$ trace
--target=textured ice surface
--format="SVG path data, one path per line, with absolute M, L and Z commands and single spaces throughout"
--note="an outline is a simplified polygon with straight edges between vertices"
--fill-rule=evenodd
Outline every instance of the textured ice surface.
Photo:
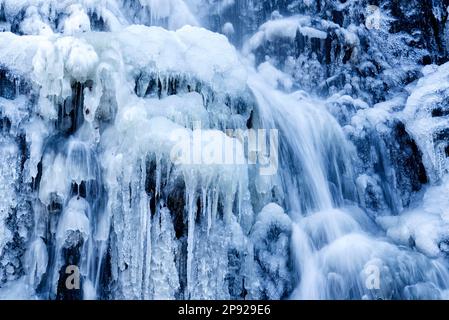
M 425 162 L 426 168 L 432 180 L 436 181 L 446 174 L 449 170 L 447 157 L 448 137 L 447 129 L 449 124 L 447 97 L 449 93 L 448 81 L 449 77 L 449 64 L 446 63 L 437 68 L 433 66 L 428 66 L 423 72 L 427 75 L 418 81 L 415 87 L 412 88 L 404 110 L 404 116 L 408 129 L 413 135 L 423 153 L 423 159 Z
M 449 282 L 447 258 L 449 251 L 447 179 L 449 154 L 448 89 L 446 2 L 433 0 L 431 8 L 418 1 L 379 1 L 379 12 L 371 12 L 366 1 L 355 1 L 139 0 L 1 0 L 0 29 L 0 216 L 0 298 L 43 299 L 446 299 Z M 66 286 L 67 270 L 75 265 L 80 269 L 80 289 L 72 290 Z M 278 140 L 259 136 L 257 147 L 247 139 L 258 130 L 275 129 Z
M 448 249 L 447 245 L 449 236 L 448 229 L 448 213 L 449 198 L 447 194 L 448 183 L 446 179 L 441 185 L 435 186 L 428 189 L 424 196 L 423 203 L 417 207 L 406 211 L 400 216 L 388 216 L 379 218 L 379 222 L 387 231 L 387 235 L 399 243 L 405 245 L 411 245 L 427 255 L 435 257 L 439 256 L 446 255 Z
M 18 150 L 17 146 L 13 141 L 2 139 L 0 152 L 1 152 L 2 163 L 0 168 L 1 172 L 0 176 L 1 178 L 1 190 L 3 195 L 0 207 L 0 251 L 1 253 L 7 243 L 12 240 L 12 236 L 11 232 L 6 225 L 6 220 L 10 213 L 11 208 L 14 204 L 16 195 L 14 188 L 16 180 L 18 176 L 17 170 L 18 170 L 17 164 L 18 158 L 17 159 Z

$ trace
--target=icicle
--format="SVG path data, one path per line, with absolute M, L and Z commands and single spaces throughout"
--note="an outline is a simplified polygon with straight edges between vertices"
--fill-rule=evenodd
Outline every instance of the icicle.
M 142 170 L 141 177 L 140 186 L 141 190 L 140 201 L 140 205 L 141 223 L 140 228 L 141 232 L 142 254 L 143 252 L 142 261 L 142 279 L 143 277 L 142 286 L 142 299 L 152 299 L 151 288 L 151 270 L 152 248 L 152 238 L 151 234 L 152 224 L 152 214 L 151 210 L 150 205 L 151 198 L 147 194 L 145 190 L 145 186 L 147 175 L 147 170 L 146 161 L 142 161 L 141 172 Z M 160 162 L 159 160 L 157 166 L 160 166 Z M 155 197 L 157 197 L 158 192 L 157 190 Z
M 152 298 L 151 291 L 151 261 L 152 253 L 151 232 L 152 220 L 151 216 L 152 214 L 150 210 L 149 202 L 151 199 L 147 196 L 145 192 L 142 192 L 141 197 L 141 204 L 140 209 L 142 219 L 140 227 L 141 233 L 142 253 L 143 251 L 142 262 L 143 266 L 142 275 L 143 280 L 142 283 L 142 298 L 147 300 Z
M 156 157 L 156 174 L 155 172 L 156 178 L 156 185 L 155 196 L 155 200 L 159 199 L 161 187 L 162 172 L 161 155 L 158 154 Z
M 212 204 L 213 200 L 212 195 L 212 190 L 210 189 L 208 190 L 207 191 L 207 196 L 206 194 L 207 200 L 207 206 L 205 203 L 205 207 L 207 216 L 207 236 L 209 236 L 211 227 L 212 227 Z
M 197 210 L 196 205 L 196 195 L 197 181 L 194 172 L 189 172 L 185 179 L 186 187 L 186 200 L 188 216 L 188 224 L 187 247 L 187 276 L 186 299 L 190 298 L 192 291 L 193 287 L 192 278 L 192 272 L 193 256 L 195 240 L 195 227 Z
M 206 217 L 206 212 L 208 204 L 207 201 L 207 187 L 202 186 L 204 187 L 201 188 L 201 207 L 202 211 L 201 213 L 203 217 Z
M 47 270 L 48 262 L 48 255 L 47 248 L 43 240 L 39 237 L 33 241 L 28 251 L 25 259 L 27 268 L 29 285 L 35 289 L 36 289 L 41 282 L 43 277 Z
M 217 189 L 217 187 L 214 187 L 212 193 L 212 197 L 213 201 L 211 213 L 211 225 L 212 227 L 217 219 L 218 206 L 219 198 L 219 192 Z
M 165 207 L 161 207 L 154 216 L 154 222 L 152 225 L 152 244 L 154 248 L 152 258 L 151 267 L 151 271 L 153 298 L 159 300 L 174 299 L 180 287 L 179 281 L 179 277 L 175 262 L 176 256 L 178 253 L 176 247 L 177 246 L 173 224 L 171 220 L 170 211 Z

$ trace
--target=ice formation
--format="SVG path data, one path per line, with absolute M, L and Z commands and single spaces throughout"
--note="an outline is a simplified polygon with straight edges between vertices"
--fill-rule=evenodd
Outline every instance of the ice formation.
M 418 1 L 381 2 L 375 11 L 364 1 L 145 0 L 0 0 L 0 202 L 0 299 L 449 299 L 449 211 L 449 129 L 447 41 L 447 2 L 432 1 L 433 11 Z M 79 276 L 79 286 L 67 285 L 72 276 Z M 424 19 L 418 31 L 412 25 L 416 19 Z

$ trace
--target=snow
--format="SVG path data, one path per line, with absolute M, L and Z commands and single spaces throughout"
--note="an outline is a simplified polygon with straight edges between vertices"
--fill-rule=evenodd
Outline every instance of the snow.
M 184 94 L 174 95 L 161 99 L 148 99 L 144 102 L 149 113 L 153 116 L 157 116 L 164 117 L 183 127 L 193 127 L 193 124 L 197 123 L 201 123 L 201 127 L 209 128 L 209 116 L 204 106 L 203 99 L 201 95 L 195 92 Z
M 449 182 L 447 179 L 439 186 L 430 187 L 426 192 L 422 203 L 419 207 L 411 209 L 403 213 L 399 216 L 378 217 L 379 223 L 387 231 L 387 235 L 400 244 L 407 246 L 411 245 L 416 246 L 417 250 L 431 257 L 438 257 L 446 254 L 444 245 L 449 239 L 449 234 L 448 230 L 449 226 L 449 197 L 447 193 L 449 186 Z
M 292 221 L 279 205 L 272 203 L 264 207 L 257 217 L 251 233 L 251 239 L 253 240 L 256 257 L 258 258 L 258 265 L 256 270 L 261 273 L 260 268 L 266 271 L 268 279 L 263 279 L 264 275 L 260 275 L 264 281 L 264 288 L 269 299 L 280 299 L 286 286 L 288 286 L 288 257 L 285 253 L 290 245 L 290 237 L 292 226 Z
M 413 88 L 412 88 L 403 113 L 404 120 L 406 121 L 408 131 L 412 134 L 423 153 L 423 159 L 428 173 L 432 182 L 437 182 L 443 175 L 449 171 L 448 163 L 441 149 L 445 147 L 444 141 L 437 140 L 435 136 L 449 127 L 449 119 L 447 116 L 439 117 L 434 116 L 435 110 L 440 110 L 444 112 L 448 108 L 445 100 L 449 93 L 449 87 L 447 83 L 449 78 L 449 63 L 445 63 L 436 69 L 433 66 L 431 70 L 424 71 L 427 75 L 419 80 Z
M 158 74 L 176 77 L 183 75 L 201 82 L 212 84 L 212 88 L 219 91 L 242 92 L 246 85 L 246 71 L 241 62 L 236 51 L 224 36 L 212 33 L 204 29 L 187 26 L 173 32 L 157 27 L 131 26 L 111 37 L 94 33 L 87 33 L 81 38 L 68 36 L 48 37 L 21 37 L 8 33 L 1 33 L 0 40 L 9 43 L 0 50 L 0 58 L 7 62 L 8 69 L 30 76 L 36 85 L 40 85 L 40 114 L 50 120 L 57 118 L 57 111 L 52 104 L 52 96 L 66 98 L 71 94 L 70 85 L 72 81 L 84 82 L 90 79 L 98 79 L 96 88 L 87 94 L 87 109 L 95 112 L 104 88 L 98 87 L 98 83 L 105 73 L 118 73 L 125 78 L 136 76 L 136 73 L 146 69 Z M 122 74 L 124 63 L 129 74 Z M 31 71 L 29 65 L 33 66 Z
M 96 300 L 96 292 L 94 286 L 91 281 L 87 280 L 83 283 L 83 296 L 84 300 Z
M 411 42 L 421 44 L 421 34 L 389 33 L 390 13 L 382 14 L 381 29 L 368 30 L 360 13 L 365 9 L 359 1 L 327 2 L 324 8 L 313 0 L 278 3 L 268 9 L 266 5 L 238 1 L 178 0 L 0 0 L 2 16 L 0 39 L 0 157 L 0 298 L 63 298 L 66 292 L 58 284 L 63 267 L 78 261 L 83 283 L 79 298 L 142 299 L 436 299 L 448 297 L 449 215 L 447 137 L 448 64 L 421 66 L 422 62 L 443 53 L 410 46 Z M 244 139 L 255 132 L 246 129 L 275 131 L 263 153 Z M 421 162 L 421 153 L 430 184 L 412 181 L 410 167 Z M 405 124 L 407 147 L 389 140 L 396 124 Z M 380 289 L 370 289 L 366 283 L 367 269 L 380 271 Z M 410 203 L 394 211 L 395 193 L 406 193 Z M 442 8 L 435 6 L 433 15 L 442 23 Z M 401 178 L 411 185 L 399 191 Z
M 12 128 L 14 132 L 18 132 L 20 127 L 24 123 L 27 113 L 28 101 L 27 96 L 21 95 L 12 100 L 3 98 L 0 98 L 0 112 L 3 116 L 8 118 L 11 123 Z
M 327 33 L 310 26 L 311 22 L 310 17 L 306 16 L 299 15 L 290 17 L 271 20 L 260 26 L 259 31 L 250 38 L 244 51 L 247 52 L 253 51 L 267 41 L 271 42 L 279 38 L 286 38 L 293 40 L 299 31 L 304 36 L 310 38 L 322 39 L 322 40 L 327 38 Z
M 175 263 L 177 252 L 175 240 L 175 234 L 170 217 L 170 211 L 166 208 L 162 208 L 156 215 L 154 219 L 152 234 L 152 246 L 153 250 L 151 264 L 153 298 L 159 300 L 170 300 L 175 298 L 175 294 L 179 289 L 179 278 Z
M 21 24 L 21 30 L 24 34 L 33 35 L 37 35 L 50 36 L 54 33 L 50 26 L 43 21 L 36 7 L 30 6 L 26 11 L 24 20 Z
M 17 166 L 18 156 L 18 147 L 13 141 L 4 139 L 2 136 L 0 139 L 0 154 L 2 161 L 0 167 L 0 190 L 2 194 L 0 202 L 0 255 L 2 254 L 5 246 L 12 239 L 13 235 L 7 226 L 6 220 L 9 216 L 16 201 L 16 193 L 14 187 L 19 175 Z
M 265 238 L 269 232 L 270 228 L 274 226 L 285 232 L 289 232 L 291 229 L 291 220 L 288 216 L 284 211 L 282 207 L 274 203 L 270 203 L 264 207 L 257 217 L 256 221 L 254 225 L 252 235 L 254 242 L 260 244 Z
M 106 163 L 119 156 L 127 158 L 127 162 L 120 160 L 122 166 L 128 165 L 149 154 L 158 159 L 171 160 L 173 164 L 179 166 L 187 185 L 194 189 L 198 180 L 207 187 L 211 181 L 216 181 L 218 190 L 223 196 L 232 198 L 236 191 L 238 186 L 246 184 L 245 160 L 241 144 L 238 140 L 230 138 L 221 131 L 215 130 L 187 129 L 164 117 L 154 116 L 149 108 L 145 104 L 141 104 L 126 108 L 123 114 L 118 114 L 115 128 L 104 134 L 108 152 L 106 156 Z M 117 176 L 125 169 L 119 166 L 116 172 L 112 171 L 114 167 L 107 166 L 107 171 L 113 176 Z M 231 161 L 226 161 L 225 155 L 235 155 Z M 167 98 L 164 103 L 170 102 L 174 99 Z
M 368 108 L 367 105 L 362 102 L 356 100 L 349 102 L 361 109 L 351 118 L 351 125 L 356 135 L 360 136 L 366 128 L 376 128 L 377 131 L 381 133 L 387 133 L 390 129 L 387 125 L 387 121 L 392 119 L 394 111 L 404 103 L 403 97 L 398 96 L 393 99 L 389 101 L 379 103 L 375 105 L 371 108 Z
M 148 7 L 150 11 L 152 20 L 157 21 L 161 19 L 169 19 L 168 26 L 169 29 L 175 30 L 185 25 L 190 25 L 194 26 L 198 25 L 197 19 L 193 16 L 185 2 L 186 1 L 180 0 L 138 0 L 144 7 Z
M 305 231 L 310 237 L 311 241 L 315 244 L 316 247 L 321 248 L 331 243 L 342 236 L 351 233 L 359 232 L 362 230 L 359 224 L 348 214 L 339 210 L 331 210 L 327 211 L 322 211 L 305 218 L 301 223 Z
M 18 36 L 9 32 L 2 32 L 0 36 L 0 57 L 3 65 L 13 72 L 26 75 L 31 73 L 33 66 L 31 60 L 35 54 L 40 42 L 44 42 L 46 38 L 41 36 Z
M 0 300 L 37 300 L 34 292 L 33 288 L 28 285 L 25 278 L 20 279 L 15 281 L 8 282 L 5 286 L 0 287 Z
M 33 241 L 30 247 L 26 257 L 29 279 L 29 285 L 35 289 L 36 289 L 42 280 L 43 275 L 46 273 L 48 264 L 48 254 L 46 245 L 43 240 L 39 237 Z
M 193 281 L 196 213 L 194 203 L 200 189 L 203 196 L 204 205 L 203 209 L 207 213 L 209 230 L 215 225 L 217 218 L 218 197 L 222 198 L 223 212 L 223 219 L 229 223 L 234 215 L 245 217 L 243 212 L 234 212 L 232 204 L 239 193 L 239 199 L 246 189 L 248 181 L 242 147 L 239 141 L 229 137 L 221 131 L 208 129 L 210 116 L 206 110 L 202 96 L 195 92 L 190 92 L 164 97 L 160 99 L 155 97 L 141 98 L 127 96 L 127 100 L 119 107 L 114 126 L 109 128 L 102 134 L 101 145 L 104 152 L 101 158 L 112 203 L 122 203 L 115 190 L 126 192 L 122 183 L 123 179 L 129 180 L 132 186 L 129 194 L 131 203 L 145 201 L 147 197 L 140 194 L 142 180 L 134 171 L 148 159 L 156 162 L 156 184 L 153 196 L 157 198 L 161 196 L 162 183 L 168 183 L 175 179 L 182 179 L 186 185 L 185 195 L 188 226 L 187 239 L 187 286 L 185 295 L 189 296 L 195 294 Z M 136 265 L 134 271 L 147 282 L 155 281 L 156 291 L 130 292 L 124 291 L 125 297 L 158 297 L 162 299 L 172 298 L 177 287 L 176 277 L 166 275 L 157 265 L 154 278 L 149 280 L 150 274 L 145 272 L 143 268 Z M 142 235 L 135 239 L 120 231 L 118 241 L 120 246 L 142 247 L 149 251 L 148 235 Z M 125 262 L 144 254 L 132 251 L 129 255 L 120 253 L 118 258 Z M 157 248 L 142 257 L 147 261 L 151 261 L 161 254 Z M 219 83 L 214 76 L 200 74 L 197 76 L 204 81 Z M 235 154 L 235 162 L 225 162 L 224 154 Z M 138 212 L 142 216 L 148 215 L 147 206 L 139 206 Z M 123 216 L 125 227 L 134 227 L 136 225 L 127 222 L 130 217 Z M 160 282 L 168 277 L 172 283 L 170 288 Z M 131 274 L 131 280 L 125 280 L 128 275 L 124 276 L 122 281 L 129 281 L 133 284 L 138 280 Z M 168 64 L 156 68 L 169 68 L 173 62 L 168 59 Z M 154 34 L 160 36 L 160 28 L 153 28 Z M 161 231 L 153 224 L 155 236 Z M 164 165 L 168 167 L 167 176 L 163 170 Z M 137 222 L 141 225 L 146 218 L 142 218 Z M 154 61 L 164 63 L 163 59 Z
M 67 91 L 70 84 L 68 81 L 72 79 L 82 82 L 86 81 L 90 77 L 98 63 L 98 57 L 93 47 L 84 40 L 70 37 L 62 37 L 53 42 L 51 40 L 41 45 L 33 59 L 33 71 L 34 81 L 42 86 L 42 95 L 55 95 L 65 97 L 68 95 Z M 46 77 L 49 73 L 53 77 Z M 72 78 L 67 79 L 68 75 Z
M 226 22 L 223 26 L 222 30 L 223 34 L 227 35 L 228 37 L 234 34 L 235 32 L 235 30 L 233 24 L 229 22 Z
M 88 15 L 93 13 L 102 18 L 106 25 L 111 30 L 117 30 L 133 22 L 137 24 L 141 22 L 160 23 L 167 20 L 167 27 L 174 30 L 186 25 L 198 25 L 197 21 L 184 0 L 134 0 L 130 2 L 119 0 L 68 0 L 64 1 L 46 0 L 3 0 L 0 2 L 4 5 L 7 21 L 13 21 L 24 10 L 30 11 L 26 18 L 21 22 L 21 29 L 27 34 L 34 34 L 37 32 L 43 32 L 49 34 L 53 32 L 61 31 L 67 34 L 71 34 L 90 30 L 90 20 Z M 58 16 L 64 17 L 62 23 L 57 26 L 55 17 Z M 33 27 L 32 22 L 36 23 Z
M 118 36 L 121 42 L 125 59 L 129 64 L 140 70 L 150 66 L 161 73 L 184 73 L 207 83 L 213 83 L 217 86 L 218 80 L 223 83 L 221 90 L 237 91 L 245 87 L 246 77 L 246 72 L 239 59 L 236 51 L 224 36 L 212 33 L 204 29 L 186 26 L 174 32 L 155 27 L 131 26 Z
M 277 69 L 272 65 L 268 62 L 264 62 L 258 66 L 258 72 L 265 80 L 268 83 L 273 87 L 276 88 L 279 86 L 288 90 L 292 89 L 293 81 L 290 76 Z
M 68 7 L 66 11 L 67 13 L 67 17 L 63 23 L 63 33 L 66 35 L 74 35 L 80 33 L 91 31 L 90 20 L 81 5 L 75 4 Z
M 312 27 L 305 26 L 299 28 L 299 32 L 304 36 L 312 39 L 313 38 L 319 39 L 323 40 L 327 38 L 327 33 Z
M 41 187 L 39 191 L 39 197 L 43 204 L 50 205 L 56 196 L 62 203 L 66 200 L 69 192 L 67 183 L 65 158 L 60 154 L 56 155 L 52 154 L 46 154 L 43 159 L 43 168 L 42 179 Z M 56 179 L 53 177 L 59 177 Z
M 406 252 L 400 250 L 396 247 L 386 242 L 376 242 L 371 239 L 361 235 L 355 234 L 341 238 L 325 249 L 320 256 L 320 261 L 324 266 L 325 272 L 334 272 L 337 276 L 342 275 L 342 285 L 338 294 L 347 297 L 349 293 L 347 290 L 351 287 L 360 290 L 360 297 L 366 295 L 368 290 L 366 286 L 366 275 L 363 271 L 371 268 L 380 272 L 380 289 L 379 294 L 388 297 L 396 290 L 401 289 L 393 287 L 398 284 L 398 278 L 406 279 L 405 281 L 413 285 L 421 283 L 432 283 L 438 276 L 438 263 L 435 261 L 435 268 L 432 262 L 428 263 L 422 256 L 417 255 L 413 257 L 414 261 L 409 258 Z M 421 275 L 415 275 L 415 269 L 417 265 L 426 268 L 431 268 L 429 273 Z M 399 272 L 396 272 L 394 265 L 398 263 L 404 265 Z M 330 277 L 327 280 L 330 286 L 333 281 Z M 445 272 L 442 276 L 447 278 L 449 273 Z M 437 293 L 440 297 L 442 293 L 437 291 Z M 354 285 L 355 280 L 358 284 Z
M 447 87 L 446 81 L 447 81 L 449 70 L 449 62 L 439 67 L 435 70 L 435 66 L 428 66 L 425 72 L 426 73 L 426 77 L 421 78 L 413 89 L 407 102 L 407 105 L 404 111 L 405 116 L 409 118 L 421 118 L 427 116 L 438 101 L 437 99 L 441 99 L 445 96 L 440 95 L 446 93 Z M 433 68 L 430 71 L 429 68 Z
M 45 124 L 41 119 L 37 118 L 33 118 L 30 122 L 25 125 L 26 140 L 29 145 L 30 154 L 25 164 L 25 178 L 27 182 L 31 182 L 32 178 L 37 177 L 38 171 L 38 165 L 41 160 L 42 155 L 42 151 L 44 144 L 45 139 L 47 138 L 50 132 L 49 128 Z
M 306 17 L 301 17 L 290 17 L 289 18 L 273 20 L 266 23 L 260 27 L 261 31 L 265 34 L 265 38 L 269 41 L 271 41 L 278 37 L 283 37 L 294 38 L 296 35 L 298 29 L 300 25 L 306 23 L 310 20 Z M 310 30 L 309 28 L 305 30 Z

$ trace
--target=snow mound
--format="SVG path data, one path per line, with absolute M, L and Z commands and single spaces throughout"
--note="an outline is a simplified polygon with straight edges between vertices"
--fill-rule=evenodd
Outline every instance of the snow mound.
M 437 182 L 445 174 L 449 172 L 449 106 L 448 102 L 449 92 L 449 62 L 437 68 L 425 68 L 424 72 L 425 76 L 419 80 L 414 88 L 412 88 L 403 115 L 406 121 L 408 131 L 412 134 L 423 153 L 423 160 L 432 182 Z
M 78 241 L 82 240 L 86 241 L 90 235 L 90 231 L 88 215 L 89 205 L 83 198 L 74 197 L 70 200 L 68 205 L 63 214 L 61 221 L 59 221 L 56 236 L 57 241 L 62 247 L 62 245 L 70 247 L 71 246 L 76 245 Z M 76 236 L 75 233 L 79 233 Z M 78 238 L 79 235 L 82 238 Z
M 437 257 L 449 254 L 449 197 L 447 191 L 449 188 L 449 180 L 446 178 L 444 182 L 438 186 L 429 187 L 424 197 L 422 205 L 416 208 L 407 211 L 398 216 L 390 216 L 378 218 L 378 223 L 387 231 L 387 235 L 399 244 L 414 247 L 425 254 L 431 257 Z
M 88 80 L 98 80 L 106 70 L 119 73 L 121 77 L 131 80 L 145 70 L 162 75 L 185 76 L 209 84 L 216 92 L 243 92 L 246 87 L 246 70 L 239 59 L 236 49 L 230 44 L 225 36 L 196 27 L 186 26 L 176 31 L 168 31 L 159 27 L 150 27 L 133 25 L 120 32 L 106 34 L 91 32 L 70 36 L 19 36 L 6 32 L 0 34 L 0 63 L 9 70 L 32 79 L 34 83 L 40 87 L 42 101 L 40 103 L 41 112 L 45 117 L 54 118 L 56 114 L 47 98 L 53 96 L 68 97 L 70 93 L 70 81 L 86 82 Z
M 184 0 L 67 0 L 63 1 L 53 0 L 1 0 L 4 16 L 9 28 L 19 20 L 19 30 L 25 34 L 50 34 L 60 32 L 71 34 L 89 31 L 91 27 L 102 28 L 112 31 L 116 31 L 128 25 L 142 23 L 163 26 L 170 29 L 177 29 L 185 25 L 199 25 L 197 21 Z
M 151 68 L 161 73 L 185 74 L 202 81 L 211 84 L 218 89 L 233 91 L 238 91 L 246 87 L 246 72 L 234 47 L 230 44 L 225 36 L 201 28 L 186 26 L 174 32 L 157 27 L 136 26 L 129 27 L 119 34 L 118 37 L 125 61 L 129 65 L 133 67 L 136 72 L 147 68 Z M 223 84 L 223 88 L 218 87 Z

